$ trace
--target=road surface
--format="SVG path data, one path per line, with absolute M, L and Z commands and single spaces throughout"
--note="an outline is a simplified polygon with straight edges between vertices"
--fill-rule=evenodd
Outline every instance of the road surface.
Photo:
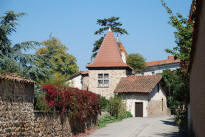
M 119 122 L 109 124 L 105 127 L 100 129 L 98 129 L 86 137 L 180 137 L 179 132 L 179 130 L 174 121 L 174 118 L 170 116 L 161 116 L 159 117 L 139 118 L 129 118 Z

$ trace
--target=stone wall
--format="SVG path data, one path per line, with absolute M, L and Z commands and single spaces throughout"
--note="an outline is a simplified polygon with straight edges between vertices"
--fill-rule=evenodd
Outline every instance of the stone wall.
M 51 113 L 35 112 L 34 115 L 34 131 L 33 129 L 34 136 L 39 137 L 48 137 L 46 136 L 55 137 L 68 137 L 72 136 L 71 128 L 70 125 L 69 121 L 68 116 L 61 116 L 60 114 L 56 113 Z
M 148 109 L 148 116 L 155 116 L 168 114 L 167 101 L 166 93 L 164 91 L 161 85 L 162 84 L 157 84 L 153 90 L 149 95 L 149 99 L 148 106 L 147 111 Z
M 64 115 L 64 116 L 58 113 L 56 113 L 34 112 L 32 103 L 18 103 L 20 102 L 12 103 L 0 101 L 0 137 L 14 137 L 18 136 L 41 137 L 69 137 L 73 135 L 71 134 L 75 134 L 80 133 L 85 131 L 85 129 L 94 127 L 95 126 L 97 117 L 96 118 L 88 119 L 87 120 L 83 125 L 80 125 L 79 121 L 72 121 L 72 123 L 69 119 L 69 115 Z
M 158 100 L 151 100 L 150 102 L 149 100 L 148 106 L 148 110 L 147 108 L 148 112 L 148 115 L 151 116 L 168 115 L 166 114 L 168 114 L 166 106 L 166 103 L 163 99 L 163 102 Z
M 127 73 L 126 69 L 119 69 L 111 68 L 109 69 L 105 69 L 93 70 L 89 70 L 89 91 L 91 91 L 95 93 L 105 97 L 108 98 L 109 98 L 114 95 L 114 91 L 116 87 L 119 82 L 121 77 L 127 77 Z M 98 74 L 100 73 L 108 73 L 109 75 L 109 87 L 98 87 Z
M 14 103 L 8 102 L 3 102 L 0 98 L 0 137 L 5 136 L 14 136 L 12 137 L 21 136 L 33 136 L 34 119 L 33 114 L 33 104 L 31 103 L 26 103 L 12 102 Z
M 148 102 L 148 98 L 147 94 L 133 93 L 122 93 L 118 95 L 122 98 L 123 101 L 126 105 L 127 112 L 128 110 L 133 116 L 134 118 L 135 116 L 135 103 L 138 102 L 142 102 L 143 104 L 143 117 L 147 117 L 148 115 L 147 110 Z
M 56 113 L 52 113 L 34 112 L 33 99 L 33 85 L 29 85 L 22 86 L 23 83 L 12 83 L 16 85 L 15 86 L 8 82 L 7 83 L 0 81 L 0 84 L 4 83 L 4 85 L 0 85 L 0 137 L 37 137 L 69 137 L 73 135 L 71 134 L 76 134 L 84 131 L 85 129 L 93 127 L 96 123 L 97 117 L 88 118 L 84 123 L 80 123 L 78 120 L 70 121 L 69 114 L 63 115 Z M 17 87 L 11 90 L 13 88 L 7 88 L 9 84 L 12 87 Z

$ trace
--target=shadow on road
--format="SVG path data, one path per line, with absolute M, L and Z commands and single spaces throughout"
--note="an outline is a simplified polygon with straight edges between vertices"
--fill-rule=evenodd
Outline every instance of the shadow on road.
M 187 133 L 185 129 L 181 128 L 180 127 L 179 132 L 165 133 L 157 134 L 157 135 L 165 137 L 187 137 Z M 159 121 L 163 122 L 163 124 L 174 126 L 177 126 L 176 122 L 174 121 L 161 120 Z M 167 119 L 170 120 L 172 119 Z
M 179 132 L 174 132 L 172 133 L 167 133 L 155 134 L 162 137 L 182 137 Z
M 176 126 L 177 126 L 176 122 L 172 121 L 160 120 L 162 122 L 167 125 Z

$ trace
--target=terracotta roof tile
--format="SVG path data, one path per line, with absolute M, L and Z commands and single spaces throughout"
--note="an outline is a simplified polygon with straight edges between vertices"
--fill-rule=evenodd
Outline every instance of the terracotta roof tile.
M 160 60 L 156 61 L 146 62 L 146 66 L 149 66 L 147 67 L 151 66 L 155 66 L 168 64 L 179 63 L 180 63 L 180 60 L 178 59 L 174 59 L 174 57 L 172 56 L 168 56 L 168 59 L 166 60 Z
M 122 77 L 114 92 L 117 93 L 150 93 L 153 89 L 159 82 L 162 78 L 162 76 L 160 75 L 149 75 L 145 76 L 131 76 L 123 78 Z
M 29 83 L 34 84 L 35 82 L 33 80 L 24 78 L 25 77 L 22 77 L 15 73 L 11 73 L 9 74 L 0 74 L 0 79 L 3 80 L 7 80 L 16 81 L 24 83 Z
M 80 71 L 78 72 L 73 74 L 68 78 L 71 79 L 79 75 L 88 75 L 88 71 Z
M 128 65 L 123 62 L 121 56 L 119 47 L 116 42 L 114 35 L 112 32 L 113 31 L 108 31 L 104 39 L 97 55 L 94 61 L 95 62 L 93 62 L 86 66 L 87 68 L 98 67 L 129 67 Z

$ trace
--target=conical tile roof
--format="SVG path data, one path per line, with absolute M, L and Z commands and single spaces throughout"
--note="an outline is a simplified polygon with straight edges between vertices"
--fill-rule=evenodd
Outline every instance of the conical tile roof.
M 85 67 L 89 68 L 110 67 L 126 67 L 131 68 L 128 65 L 123 62 L 120 54 L 120 50 L 119 47 L 116 42 L 114 35 L 112 31 L 108 31 L 102 43 L 98 53 L 94 61 Z

